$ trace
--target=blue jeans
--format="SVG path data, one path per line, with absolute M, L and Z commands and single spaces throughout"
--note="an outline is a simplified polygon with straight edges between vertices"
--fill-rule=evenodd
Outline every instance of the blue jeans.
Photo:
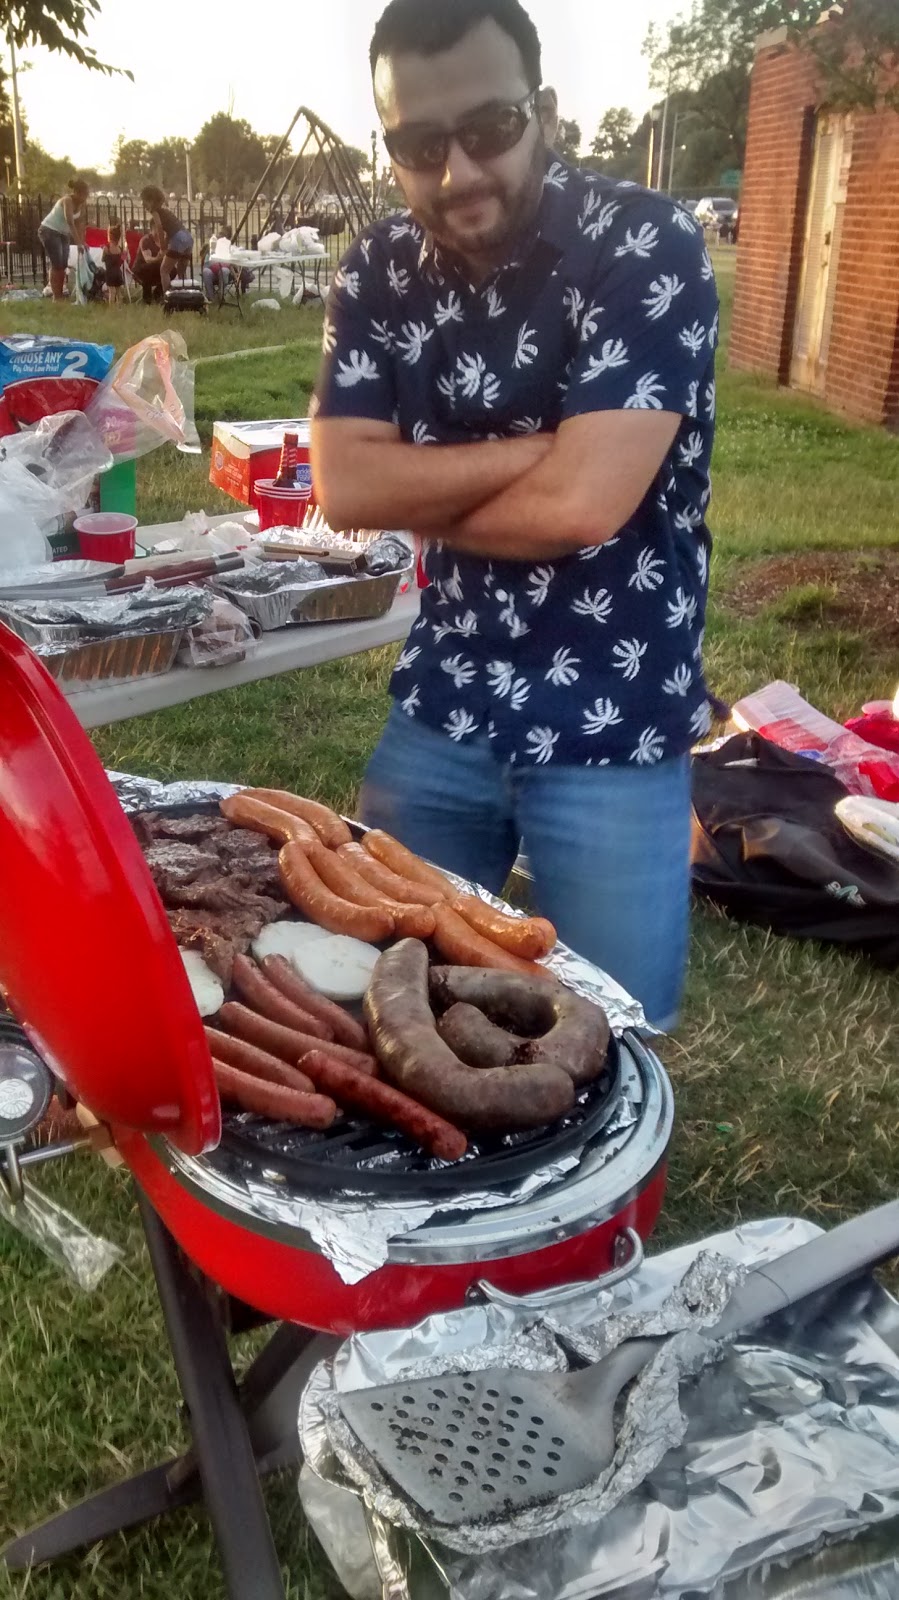
M 486 737 L 459 744 L 407 716 L 395 705 L 367 771 L 359 805 L 363 822 L 388 831 L 418 853 L 499 895 L 521 848 L 527 849 L 539 911 L 555 924 L 563 942 L 614 977 L 643 1004 L 648 1020 L 661 1028 L 672 1028 L 677 1018 L 688 947 L 690 886 L 690 764 L 687 756 L 648 767 L 505 766 L 495 758 Z

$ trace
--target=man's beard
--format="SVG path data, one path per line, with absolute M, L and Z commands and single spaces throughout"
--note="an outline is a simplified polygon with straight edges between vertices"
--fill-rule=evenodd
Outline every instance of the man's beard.
M 536 217 L 542 196 L 545 167 L 545 147 L 542 142 L 535 146 L 532 163 L 523 181 L 515 191 L 498 182 L 486 182 L 454 195 L 447 201 L 438 200 L 427 213 L 419 217 L 439 243 L 464 257 L 500 257 L 524 232 Z M 473 233 L 453 228 L 453 213 L 481 200 L 499 201 L 501 213 L 494 226 Z

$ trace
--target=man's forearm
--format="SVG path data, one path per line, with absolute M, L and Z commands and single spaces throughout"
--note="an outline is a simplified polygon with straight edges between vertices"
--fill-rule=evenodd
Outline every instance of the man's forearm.
M 358 527 L 414 528 L 426 534 L 466 517 L 482 504 L 495 498 L 541 461 L 552 443 L 547 436 L 446 446 L 417 446 L 393 441 L 347 439 L 346 448 L 339 451 L 333 439 L 323 444 L 313 429 L 313 480 L 328 523 L 334 529 Z

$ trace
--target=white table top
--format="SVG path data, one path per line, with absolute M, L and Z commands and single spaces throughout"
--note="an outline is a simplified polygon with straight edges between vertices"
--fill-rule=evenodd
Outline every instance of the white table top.
M 281 251 L 265 252 L 235 249 L 229 256 L 210 255 L 208 259 L 213 264 L 253 267 L 286 266 L 301 264 L 328 263 L 330 258 L 327 252 L 285 252 Z
M 68 692 L 67 696 L 82 725 L 89 728 L 164 709 L 209 694 L 290 671 L 315 666 L 404 639 L 418 614 L 420 594 L 415 587 L 398 598 L 389 612 L 379 619 L 291 626 L 265 634 L 245 661 L 224 667 L 176 668 L 168 673 L 107 687 L 99 685 Z M 151 544 L 174 534 L 177 525 L 140 528 L 138 537 L 141 542 Z M 237 507 L 232 517 L 210 518 L 211 523 L 241 519 Z

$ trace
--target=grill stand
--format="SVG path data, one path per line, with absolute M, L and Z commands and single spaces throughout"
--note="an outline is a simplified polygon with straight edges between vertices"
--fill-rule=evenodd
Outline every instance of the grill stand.
M 11 1541 L 1 1553 L 8 1568 L 15 1571 L 54 1560 L 203 1498 L 211 1519 L 230 1600 L 284 1600 L 285 1592 L 261 1488 L 261 1477 L 299 1461 L 297 1417 L 300 1392 L 314 1364 L 323 1357 L 322 1337 L 296 1324 L 281 1323 L 238 1386 L 230 1357 L 221 1297 L 211 1282 L 189 1263 L 143 1193 L 138 1188 L 138 1204 L 193 1443 L 183 1456 L 160 1464 L 88 1498 Z M 231 1331 L 245 1331 L 268 1320 L 228 1298 Z

